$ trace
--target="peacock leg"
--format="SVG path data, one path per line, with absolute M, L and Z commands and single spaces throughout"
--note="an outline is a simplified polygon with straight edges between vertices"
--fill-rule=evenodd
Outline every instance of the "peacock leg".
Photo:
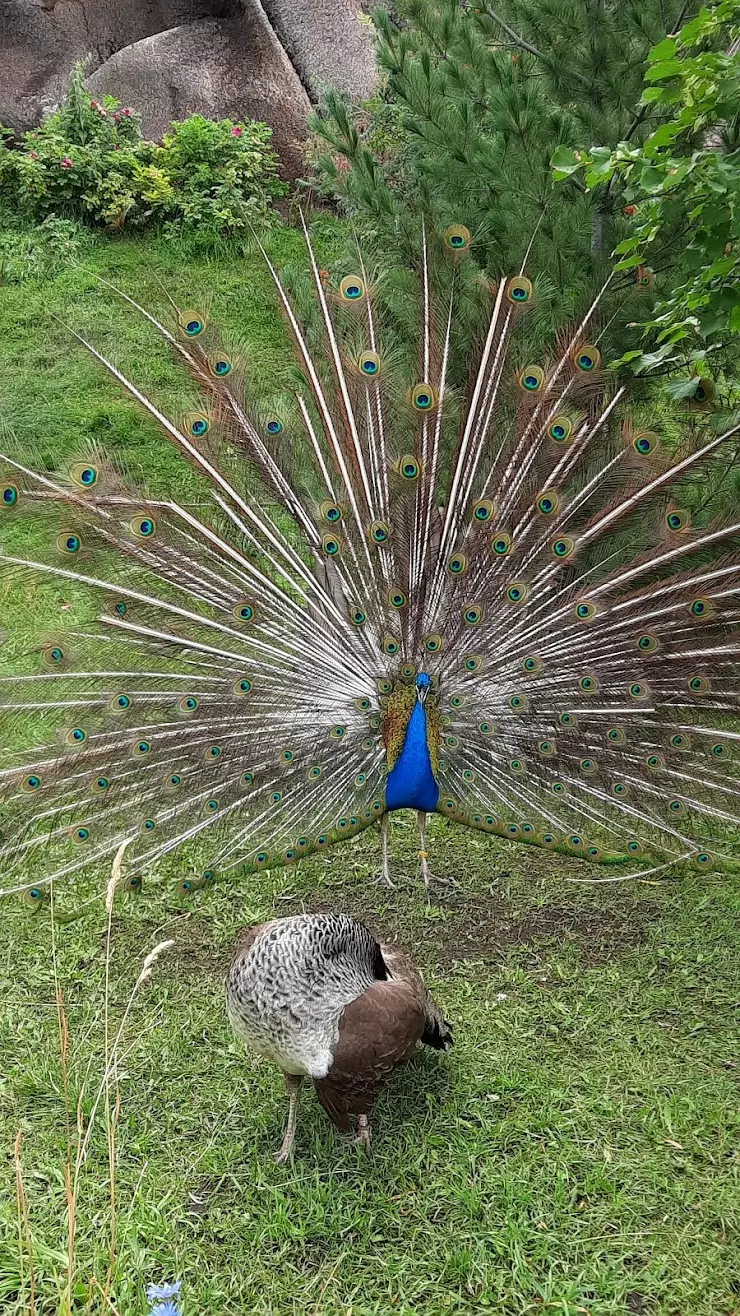
M 363 1146 L 369 1156 L 371 1147 L 372 1135 L 372 1130 L 369 1118 L 365 1113 L 358 1116 L 357 1133 L 357 1137 L 356 1141 Z
M 381 871 L 377 878 L 377 884 L 385 886 L 395 890 L 395 885 L 390 877 L 389 858 L 389 815 L 386 811 L 381 818 L 381 830 L 382 864 Z
M 287 1127 L 281 1147 L 274 1157 L 276 1164 L 284 1164 L 291 1156 L 296 1131 L 298 1102 L 302 1079 L 302 1075 L 284 1074 L 286 1091 L 289 1098 L 289 1110 Z
M 420 843 L 419 852 L 425 889 L 428 897 L 431 882 L 447 885 L 458 885 L 453 877 L 440 877 L 432 873 L 429 867 L 426 843 L 426 835 L 427 815 L 425 811 L 417 810 L 417 819 L 419 830 L 419 839 Z

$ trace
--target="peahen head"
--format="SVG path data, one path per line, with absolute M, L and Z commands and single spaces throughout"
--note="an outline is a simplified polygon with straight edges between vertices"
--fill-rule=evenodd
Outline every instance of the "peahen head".
M 426 672 L 420 672 L 416 678 L 417 699 L 423 704 L 426 700 L 431 684 L 431 677 Z

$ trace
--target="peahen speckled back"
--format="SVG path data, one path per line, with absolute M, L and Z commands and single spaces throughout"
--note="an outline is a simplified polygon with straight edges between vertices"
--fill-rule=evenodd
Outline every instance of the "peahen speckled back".
M 90 451 L 64 475 L 39 474 L 10 457 L 3 461 L 2 515 L 17 517 L 50 501 L 63 511 L 43 560 L 5 554 L 3 573 L 44 572 L 91 587 L 100 599 L 99 625 L 86 634 L 50 635 L 35 673 L 2 678 L 0 694 L 9 717 L 40 708 L 60 729 L 32 760 L 15 755 L 2 773 L 3 889 L 36 892 L 90 864 L 106 871 L 124 839 L 133 883 L 176 846 L 205 859 L 204 877 L 286 863 L 353 835 L 397 808 L 434 809 L 472 827 L 596 859 L 667 866 L 731 861 L 738 810 L 738 522 L 692 526 L 679 495 L 740 429 L 713 434 L 696 400 L 677 444 L 630 420 L 622 387 L 600 367 L 598 301 L 536 364 L 523 355 L 519 331 L 536 291 L 524 273 L 489 288 L 479 332 L 460 346 L 455 333 L 470 234 L 455 226 L 424 244 L 418 280 L 418 329 L 412 366 L 384 321 L 382 286 L 362 265 L 335 280 L 319 270 L 309 241 L 315 309 L 305 329 L 277 272 L 270 266 L 302 376 L 290 405 L 252 397 L 244 377 L 197 312 L 179 312 L 171 328 L 143 312 L 178 354 L 201 392 L 201 407 L 171 420 L 89 344 L 90 350 L 157 421 L 181 454 L 211 485 L 202 505 L 155 500 L 129 485 L 113 460 Z

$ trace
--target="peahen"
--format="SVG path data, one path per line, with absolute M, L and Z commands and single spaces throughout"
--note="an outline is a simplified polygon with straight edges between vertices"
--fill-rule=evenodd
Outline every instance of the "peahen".
M 290 398 L 260 398 L 198 312 L 175 310 L 170 325 L 141 312 L 179 355 L 200 393 L 201 405 L 178 420 L 169 418 L 90 343 L 84 344 L 154 419 L 209 489 L 197 501 L 155 498 L 130 484 L 111 458 L 89 449 L 61 476 L 7 457 L 0 504 L 11 519 L 31 511 L 35 545 L 47 534 L 46 550 L 4 552 L 6 579 L 40 573 L 96 591 L 100 621 L 81 632 L 48 634 L 35 671 L 2 677 L 0 695 L 11 720 L 41 714 L 55 733 L 34 755 L 15 753 L 2 773 L 4 847 L 1 886 L 41 902 L 53 881 L 106 862 L 127 839 L 131 887 L 175 848 L 192 843 L 202 876 L 183 880 L 186 889 L 243 868 L 253 872 L 297 860 L 380 822 L 383 878 L 389 883 L 388 816 L 397 809 L 416 810 L 423 882 L 431 882 L 425 827 L 430 812 L 484 831 L 638 871 L 732 862 L 737 796 L 739 522 L 728 517 L 693 527 L 681 497 L 740 430 L 711 431 L 711 380 L 698 380 L 680 429 L 664 435 L 629 417 L 623 386 L 601 366 L 598 342 L 608 319 L 603 291 L 580 321 L 531 363 L 525 346 L 536 289 L 525 272 L 493 284 L 473 267 L 467 228 L 457 224 L 422 241 L 418 276 L 407 270 L 401 318 L 384 304 L 384 280 L 361 260 L 341 277 L 320 269 L 307 233 L 313 304 L 300 317 L 279 273 L 269 263 L 300 375 Z M 484 304 L 474 331 L 460 331 L 460 315 Z M 420 314 L 410 353 L 408 323 L 415 296 Z
M 313 1080 L 320 1102 L 338 1129 L 349 1134 L 356 1119 L 358 1139 L 368 1151 L 371 1139 L 370 1115 L 379 1089 L 394 1067 L 408 1059 L 418 1042 L 444 1050 L 453 1043 L 451 1028 L 405 954 L 378 942 L 366 926 L 342 914 L 304 915 L 276 919 L 251 929 L 238 948 L 226 979 L 227 1009 L 234 1031 L 253 1049 L 276 1062 L 283 1069 L 290 1106 L 286 1135 L 275 1160 L 283 1163 L 291 1153 L 295 1132 L 299 1092 L 304 1076 Z

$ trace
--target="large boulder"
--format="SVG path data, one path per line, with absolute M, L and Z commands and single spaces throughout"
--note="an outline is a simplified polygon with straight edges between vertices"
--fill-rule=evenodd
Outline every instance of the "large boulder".
M 273 142 L 281 158 L 283 175 L 291 180 L 300 174 L 310 100 L 297 74 L 261 9 L 257 6 L 237 19 L 196 21 L 145 38 L 117 52 L 89 77 L 86 84 L 97 98 L 108 93 L 141 111 L 144 136 L 154 139 L 161 137 L 172 121 L 196 112 L 212 118 L 251 118 L 269 123 L 273 130 Z
M 362 97 L 369 95 L 377 77 L 370 32 L 359 0 L 102 0 L 0 0 L 0 122 L 19 131 L 33 126 L 61 100 L 74 62 L 90 57 L 90 90 L 114 95 L 143 111 L 145 133 L 159 137 L 172 118 L 196 111 L 212 117 L 261 118 L 271 125 L 288 178 L 299 172 L 308 102 L 328 86 Z
M 120 48 L 155 32 L 205 17 L 212 17 L 234 6 L 214 0 L 115 0 L 103 3 L 98 0 L 0 0 L 0 122 L 17 129 L 31 128 L 63 95 L 71 68 L 77 60 L 90 56 L 93 65 L 100 64 Z
M 316 96 L 326 88 L 333 88 L 361 98 L 369 98 L 377 82 L 377 69 L 367 16 L 360 0 L 261 0 L 269 19 L 306 86 Z

